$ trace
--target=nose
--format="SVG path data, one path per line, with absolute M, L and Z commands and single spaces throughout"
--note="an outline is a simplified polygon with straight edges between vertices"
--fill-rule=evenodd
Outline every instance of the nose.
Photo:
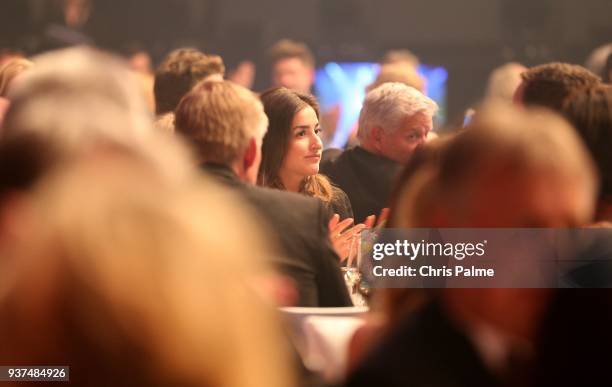
M 294 77 L 292 74 L 287 72 L 283 72 L 283 73 L 279 75 L 278 80 L 279 84 L 284 87 L 291 88 L 293 88 L 294 82 L 295 84 Z
M 430 130 L 429 130 L 422 132 L 421 135 L 418 140 L 418 144 L 416 145 L 421 145 L 425 143 L 427 141 L 428 135 L 430 132 Z
M 321 150 L 323 146 L 321 138 L 315 133 L 312 134 L 310 142 L 310 147 L 311 151 L 317 151 Z

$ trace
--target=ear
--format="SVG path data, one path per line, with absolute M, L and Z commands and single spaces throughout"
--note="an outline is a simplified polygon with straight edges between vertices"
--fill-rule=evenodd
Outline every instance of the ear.
M 243 169 L 244 171 L 248 171 L 253 165 L 254 164 L 257 157 L 257 143 L 255 139 L 256 138 L 251 138 L 249 141 L 248 145 L 243 157 Z
M 374 147 L 379 151 L 380 147 L 383 135 L 383 129 L 379 127 L 373 127 L 371 130 L 370 134 L 370 138 Z

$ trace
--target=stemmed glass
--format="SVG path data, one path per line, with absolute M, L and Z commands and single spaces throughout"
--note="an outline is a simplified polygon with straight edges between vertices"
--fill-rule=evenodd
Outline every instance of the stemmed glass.
M 357 234 L 350 239 L 349 252 L 346 264 L 346 266 L 342 268 L 343 275 L 348 291 L 354 305 L 357 306 L 366 306 L 367 302 L 360 290 L 361 276 L 359 267 L 361 257 L 359 253 L 361 240 L 360 234 Z

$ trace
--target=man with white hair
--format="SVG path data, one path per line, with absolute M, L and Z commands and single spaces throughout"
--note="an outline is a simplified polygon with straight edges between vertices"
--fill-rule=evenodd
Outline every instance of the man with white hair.
M 395 176 L 403 164 L 407 163 L 416 147 L 424 142 L 433 125 L 433 116 L 438 108 L 437 104 L 416 89 L 400 83 L 386 83 L 367 93 L 359 118 L 358 138 L 361 145 L 345 151 L 335 159 L 327 161 L 321 165 L 321 172 L 326 175 L 348 195 L 352 205 L 356 221 L 361 222 L 369 215 L 378 214 L 386 206 Z

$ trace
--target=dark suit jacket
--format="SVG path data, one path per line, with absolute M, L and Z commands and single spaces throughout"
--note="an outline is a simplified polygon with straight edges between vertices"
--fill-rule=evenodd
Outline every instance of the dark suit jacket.
M 294 280 L 299 292 L 299 301 L 297 306 L 326 307 L 351 306 L 352 304 L 340 270 L 339 260 L 328 237 L 328 211 L 320 201 L 302 195 L 245 184 L 227 167 L 207 164 L 202 168 L 224 184 L 237 191 L 251 204 L 273 231 L 282 250 L 283 256 L 272 258 L 277 269 Z
M 462 386 L 479 387 L 495 387 L 499 384 L 481 361 L 479 356 L 469 339 L 451 322 L 437 302 L 431 302 L 400 323 L 396 328 L 364 361 L 349 377 L 347 387 L 375 386 L 380 387 L 396 386 L 431 387 L 458 387 Z
M 358 146 L 345 151 L 335 158 L 324 158 L 325 162 L 321 162 L 320 172 L 329 177 L 331 181 L 346 193 L 351 203 L 356 222 L 363 222 L 368 215 L 378 215 L 382 209 L 387 206 L 390 194 L 396 177 L 401 169 L 401 165 L 391 160 L 371 153 Z M 323 153 L 335 151 L 330 149 Z

